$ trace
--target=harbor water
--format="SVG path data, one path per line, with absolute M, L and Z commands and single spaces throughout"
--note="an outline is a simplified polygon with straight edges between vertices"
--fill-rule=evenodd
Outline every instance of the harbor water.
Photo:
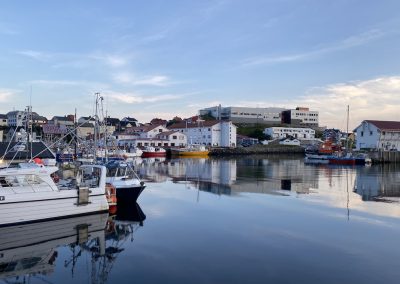
M 0 283 L 296 283 L 399 283 L 400 275 L 400 165 L 355 166 L 306 165 L 302 157 L 294 156 L 271 155 L 228 158 L 199 158 L 177 159 L 153 158 L 135 160 L 135 170 L 148 185 L 135 204 L 128 208 L 119 208 L 116 216 L 101 215 L 81 217 L 69 220 L 0 229 Z

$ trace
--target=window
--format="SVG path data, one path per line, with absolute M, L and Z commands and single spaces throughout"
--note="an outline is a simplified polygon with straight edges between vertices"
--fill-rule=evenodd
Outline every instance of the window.
M 171 137 L 174 139 L 177 139 L 177 136 L 175 135 Z
M 361 137 L 363 137 L 364 132 L 362 130 L 361 133 Z
M 370 136 L 374 135 L 373 134 L 373 131 L 370 131 Z

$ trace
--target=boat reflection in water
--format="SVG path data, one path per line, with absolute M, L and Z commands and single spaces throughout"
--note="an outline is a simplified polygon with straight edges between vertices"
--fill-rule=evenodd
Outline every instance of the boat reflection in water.
M 123 210 L 121 215 L 111 216 L 107 214 L 99 214 L 39 223 L 1 228 L 0 233 L 0 280 L 9 283 L 29 283 L 35 279 L 44 282 L 52 282 L 45 278 L 52 277 L 57 263 L 64 259 L 64 268 L 73 273 L 66 273 L 74 278 L 74 271 L 78 269 L 77 265 L 78 261 L 90 260 L 92 283 L 105 283 L 111 271 L 112 265 L 119 253 L 123 252 L 123 244 L 127 239 L 133 240 L 133 234 L 142 224 L 146 217 L 138 204 L 134 206 Z M 71 281 L 79 281 L 84 279 L 71 279 Z M 84 277 L 88 277 L 87 273 Z

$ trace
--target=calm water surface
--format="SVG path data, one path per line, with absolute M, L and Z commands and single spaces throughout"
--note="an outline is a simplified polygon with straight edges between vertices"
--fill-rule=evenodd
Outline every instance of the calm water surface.
M 341 167 L 305 165 L 302 158 L 268 156 L 231 159 L 183 159 L 163 160 L 155 159 L 137 160 L 137 170 L 148 186 L 138 200 L 139 205 L 121 211 L 111 219 L 106 214 L 31 226 L 0 230 L 0 282 L 11 283 L 376 283 L 400 283 L 400 166 Z

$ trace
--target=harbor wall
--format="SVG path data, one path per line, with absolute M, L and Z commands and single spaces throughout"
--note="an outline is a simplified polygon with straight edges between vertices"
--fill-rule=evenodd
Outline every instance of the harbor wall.
M 242 155 L 268 154 L 304 154 L 304 148 L 299 146 L 273 145 L 275 146 L 265 145 L 253 145 L 255 146 L 248 147 L 226 148 L 214 148 L 210 150 L 210 156 L 221 156 Z
M 372 152 L 368 153 L 369 157 L 371 158 L 373 163 L 400 163 L 400 152 L 398 151 L 378 151 L 376 152 Z

